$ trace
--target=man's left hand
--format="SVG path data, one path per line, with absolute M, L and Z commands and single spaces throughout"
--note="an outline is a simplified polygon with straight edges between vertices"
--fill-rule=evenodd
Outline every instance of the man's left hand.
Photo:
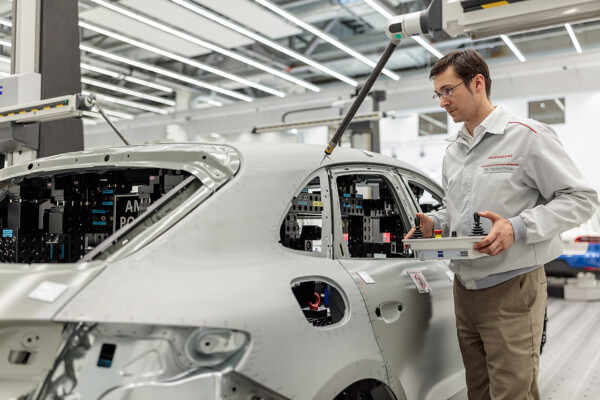
M 492 256 L 497 255 L 508 249 L 514 242 L 514 231 L 511 223 L 497 214 L 487 211 L 485 212 L 479 212 L 478 215 L 491 220 L 492 222 L 492 228 L 485 238 L 473 246 L 474 249 L 479 252 L 488 254 Z

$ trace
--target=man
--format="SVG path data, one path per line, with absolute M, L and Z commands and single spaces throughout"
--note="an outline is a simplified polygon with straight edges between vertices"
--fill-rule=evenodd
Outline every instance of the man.
M 454 297 L 458 339 L 465 367 L 469 399 L 539 399 L 537 380 L 540 348 L 546 299 L 546 282 L 543 264 L 561 255 L 562 245 L 559 234 L 586 221 L 594 213 L 598 200 L 596 192 L 588 186 L 583 176 L 566 153 L 553 130 L 540 122 L 514 117 L 490 101 L 491 82 L 487 65 L 478 52 L 470 50 L 450 52 L 433 66 L 430 76 L 434 83 L 435 97 L 455 122 L 464 122 L 457 136 L 451 138 L 443 162 L 444 209 L 427 215 L 417 213 L 425 237 L 433 237 L 433 229 L 442 229 L 445 237 L 455 231 L 459 237 L 471 234 L 474 213 L 478 212 L 487 235 L 473 248 L 490 256 L 475 259 L 452 261 L 449 267 L 455 272 Z M 413 228 L 406 237 L 412 237 Z

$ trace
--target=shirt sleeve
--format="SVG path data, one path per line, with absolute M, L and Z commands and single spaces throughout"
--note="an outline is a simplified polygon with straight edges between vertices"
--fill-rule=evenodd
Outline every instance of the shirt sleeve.
M 598 199 L 597 192 L 589 186 L 580 170 L 576 166 L 563 147 L 554 131 L 546 125 L 540 125 L 540 128 L 531 142 L 525 156 L 523 172 L 525 184 L 539 191 L 541 197 L 539 203 L 536 207 L 522 211 L 519 215 L 526 224 L 526 243 L 534 243 L 547 240 L 565 231 L 581 224 L 592 216 L 598 205 Z

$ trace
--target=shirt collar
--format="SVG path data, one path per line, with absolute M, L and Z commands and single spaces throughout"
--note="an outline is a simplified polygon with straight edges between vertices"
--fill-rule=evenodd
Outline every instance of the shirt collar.
M 493 111 L 474 129 L 474 134 L 472 138 L 464 124 L 460 128 L 457 134 L 445 140 L 451 141 L 455 141 L 459 138 L 464 139 L 467 143 L 471 143 L 476 138 L 480 135 L 486 132 L 493 134 L 503 134 L 509 120 L 509 114 L 499 106 L 495 106 Z

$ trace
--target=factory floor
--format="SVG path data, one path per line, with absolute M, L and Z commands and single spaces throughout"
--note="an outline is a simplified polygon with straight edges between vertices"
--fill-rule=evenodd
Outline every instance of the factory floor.
M 542 400 L 600 399 L 600 301 L 575 301 L 550 297 L 547 304 L 548 312 L 547 341 L 540 359 L 539 387 Z

